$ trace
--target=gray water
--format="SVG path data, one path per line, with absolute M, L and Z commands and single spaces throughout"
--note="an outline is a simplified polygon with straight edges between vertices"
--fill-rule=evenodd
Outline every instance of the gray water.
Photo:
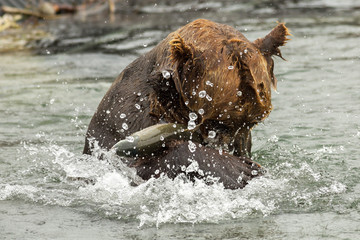
M 40 55 L 22 52 L 4 55 L 0 59 L 0 227 L 1 239 L 358 239 L 360 235 L 360 181 L 359 177 L 360 159 L 360 72 L 359 68 L 360 58 L 359 38 L 360 34 L 360 13 L 352 10 L 356 2 L 348 1 L 346 6 L 331 5 L 331 1 L 322 1 L 335 8 L 328 12 L 320 12 L 302 15 L 301 6 L 293 14 L 283 15 L 280 19 L 285 21 L 292 32 L 292 39 L 281 51 L 287 61 L 276 59 L 275 70 L 278 80 L 278 92 L 273 92 L 273 111 L 265 122 L 255 127 L 253 134 L 253 158 L 268 170 L 265 176 L 254 180 L 242 190 L 226 190 L 220 185 L 207 186 L 200 182 L 193 184 L 185 183 L 179 179 L 174 181 L 164 178 L 149 181 L 137 187 L 131 187 L 128 175 L 109 163 L 112 157 L 108 155 L 108 161 L 100 161 L 95 157 L 81 156 L 86 128 L 99 102 L 117 75 L 136 57 L 152 48 L 152 44 L 159 41 L 171 31 L 195 18 L 204 17 L 234 26 L 241 31 L 251 40 L 264 36 L 275 25 L 279 17 L 271 15 L 261 18 L 254 17 L 236 19 L 237 10 L 219 9 L 216 14 L 207 12 L 179 20 L 168 30 L 150 29 L 141 31 L 117 45 L 109 45 L 93 51 L 77 51 Z M 109 53 L 108 49 L 124 49 L 119 54 Z M 149 14 L 148 18 L 157 18 Z

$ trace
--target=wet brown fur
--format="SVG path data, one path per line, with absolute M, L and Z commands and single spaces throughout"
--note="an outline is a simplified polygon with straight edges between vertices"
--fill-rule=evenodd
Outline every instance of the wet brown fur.
M 262 175 L 262 171 L 261 166 L 246 157 L 238 157 L 225 153 L 220 155 L 218 151 L 214 149 L 201 146 L 197 147 L 196 153 L 191 152 L 188 146 L 188 142 L 178 141 L 173 143 L 171 147 L 164 151 L 161 157 L 157 156 L 140 159 L 131 159 L 126 163 L 130 166 L 136 168 L 137 172 L 145 181 L 153 177 L 158 177 L 162 174 L 166 174 L 169 178 L 173 179 L 182 174 L 187 178 L 191 180 L 195 178 L 208 180 L 216 178 L 228 189 L 233 189 L 242 188 L 254 177 Z M 189 166 L 195 161 L 201 171 L 191 171 Z

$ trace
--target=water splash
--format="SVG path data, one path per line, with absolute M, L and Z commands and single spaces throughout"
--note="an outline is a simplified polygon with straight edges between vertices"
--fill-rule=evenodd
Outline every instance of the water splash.
M 21 170 L 17 175 L 18 180 L 15 184 L 10 182 L 0 185 L 0 200 L 19 199 L 49 205 L 77 207 L 87 205 L 86 211 L 106 218 L 117 219 L 124 219 L 137 222 L 139 226 L 160 226 L 167 223 L 214 223 L 246 218 L 253 215 L 266 216 L 288 209 L 295 211 L 300 208 L 304 211 L 312 211 L 328 205 L 337 194 L 345 193 L 347 186 L 335 179 L 323 174 L 324 170 L 318 167 L 324 157 L 330 151 L 318 151 L 316 156 L 298 148 L 286 150 L 279 147 L 279 142 L 266 141 L 268 147 L 264 149 L 269 155 L 263 153 L 255 152 L 255 159 L 264 165 L 267 170 L 267 174 L 251 181 L 244 189 L 234 190 L 228 190 L 214 180 L 212 185 L 206 185 L 204 181 L 198 180 L 193 183 L 180 174 L 174 181 L 162 175 L 157 179 L 151 179 L 145 182 L 138 178 L 134 169 L 129 168 L 112 153 L 100 149 L 94 142 L 95 150 L 95 156 L 87 156 L 78 154 L 71 151 L 65 146 L 60 146 L 50 141 L 40 144 L 25 144 L 23 148 L 24 153 L 22 161 L 26 160 L 28 164 L 26 169 Z M 187 171 L 194 169 L 198 170 L 195 162 Z M 103 160 L 99 161 L 98 156 L 102 156 Z M 139 186 L 134 187 L 134 183 Z

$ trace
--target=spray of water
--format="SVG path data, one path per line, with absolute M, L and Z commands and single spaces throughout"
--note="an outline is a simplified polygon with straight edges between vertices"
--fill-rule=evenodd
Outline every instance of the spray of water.
M 235 190 L 226 190 L 219 182 L 209 186 L 200 180 L 192 182 L 180 175 L 173 181 L 163 175 L 157 179 L 151 179 L 145 182 L 137 176 L 135 170 L 127 167 L 114 153 L 105 151 L 97 147 L 95 156 L 86 156 L 71 152 L 65 147 L 49 142 L 39 146 L 35 144 L 24 144 L 22 148 L 23 156 L 19 161 L 27 161 L 27 168 L 18 171 L 17 177 L 23 180 L 13 183 L 0 184 L 0 200 L 18 199 L 50 205 L 55 205 L 72 207 L 87 206 L 85 211 L 96 213 L 108 218 L 122 219 L 137 221 L 139 226 L 160 226 L 167 223 L 214 223 L 245 218 L 256 215 L 265 216 L 275 214 L 282 209 L 295 209 L 299 207 L 311 209 L 319 199 L 331 200 L 330 196 L 334 196 L 345 191 L 347 186 L 335 180 L 324 177 L 322 173 L 316 166 L 321 160 L 325 150 L 321 150 L 307 159 L 300 161 L 296 158 L 300 153 L 303 157 L 308 154 L 297 151 L 288 151 L 278 147 L 278 141 L 268 141 L 274 149 L 266 149 L 273 152 L 272 157 L 258 153 L 254 155 L 260 162 L 262 157 L 273 158 L 272 163 L 267 166 L 268 172 L 265 176 L 254 179 L 243 189 Z M 103 160 L 98 159 L 99 154 L 103 156 Z M 139 185 L 135 187 L 133 183 Z

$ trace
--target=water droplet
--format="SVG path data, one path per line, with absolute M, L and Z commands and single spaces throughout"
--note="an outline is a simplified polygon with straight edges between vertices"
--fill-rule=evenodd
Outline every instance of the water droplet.
M 205 90 L 203 90 L 199 92 L 199 97 L 202 98 L 206 97 L 207 95 Z
M 190 121 L 195 121 L 198 117 L 196 113 L 192 112 L 190 112 L 189 115 Z
M 215 138 L 216 134 L 216 132 L 212 130 L 211 129 L 208 133 L 208 138 Z
M 147 44 L 143 44 L 143 47 L 147 47 L 149 45 Z
M 165 70 L 161 72 L 163 73 L 162 74 L 165 79 L 169 79 L 171 76 L 170 72 Z
M 205 111 L 203 110 L 205 109 L 199 109 L 198 112 L 200 115 L 203 115 Z
M 186 166 L 182 165 L 181 168 L 182 171 L 186 171 Z
M 207 80 L 206 83 L 206 85 L 213 87 L 213 83 L 211 81 Z
M 134 142 L 134 137 L 132 136 L 127 136 L 126 139 L 128 142 Z
M 139 109 L 142 107 L 138 104 L 135 104 L 135 106 L 138 110 Z
M 165 147 L 167 145 L 164 143 L 163 142 L 162 147 Z
M 159 174 L 160 172 L 160 170 L 158 169 L 157 170 L 156 169 L 154 173 L 156 174 Z
M 219 150 L 219 154 L 222 155 L 223 153 L 223 151 L 221 147 Z
M 126 114 L 122 113 L 121 112 L 120 117 L 122 119 L 126 117 Z
M 123 122 L 122 127 L 124 130 L 128 130 L 128 126 L 125 122 L 124 124 Z
M 189 103 L 189 101 L 185 101 L 185 105 L 188 105 Z
M 193 153 L 194 151 L 195 153 L 197 146 L 196 148 L 196 144 L 191 141 L 189 141 L 188 144 L 189 151 Z
M 238 97 L 242 96 L 242 91 L 238 91 L 237 94 Z
M 56 99 L 50 99 L 50 104 L 53 104 L 55 100 Z
M 258 175 L 258 171 L 257 170 L 253 170 L 252 169 L 251 174 L 254 176 Z
M 248 51 L 246 48 L 244 51 L 245 55 Z
M 195 122 L 190 120 L 189 122 L 188 120 L 188 129 L 191 130 L 195 128 L 196 127 L 196 123 Z
M 162 141 L 164 140 L 164 136 L 161 135 L 160 138 L 161 142 Z
M 206 99 L 209 101 L 212 101 L 212 97 L 211 97 L 208 95 L 206 95 Z
M 47 49 L 46 48 L 45 53 L 49 55 L 50 54 L 52 53 Z
M 237 182 L 240 183 L 241 183 L 243 179 L 242 176 L 240 176 L 237 178 Z
M 235 67 L 231 65 L 229 66 L 228 67 L 229 70 L 233 70 L 234 68 Z

